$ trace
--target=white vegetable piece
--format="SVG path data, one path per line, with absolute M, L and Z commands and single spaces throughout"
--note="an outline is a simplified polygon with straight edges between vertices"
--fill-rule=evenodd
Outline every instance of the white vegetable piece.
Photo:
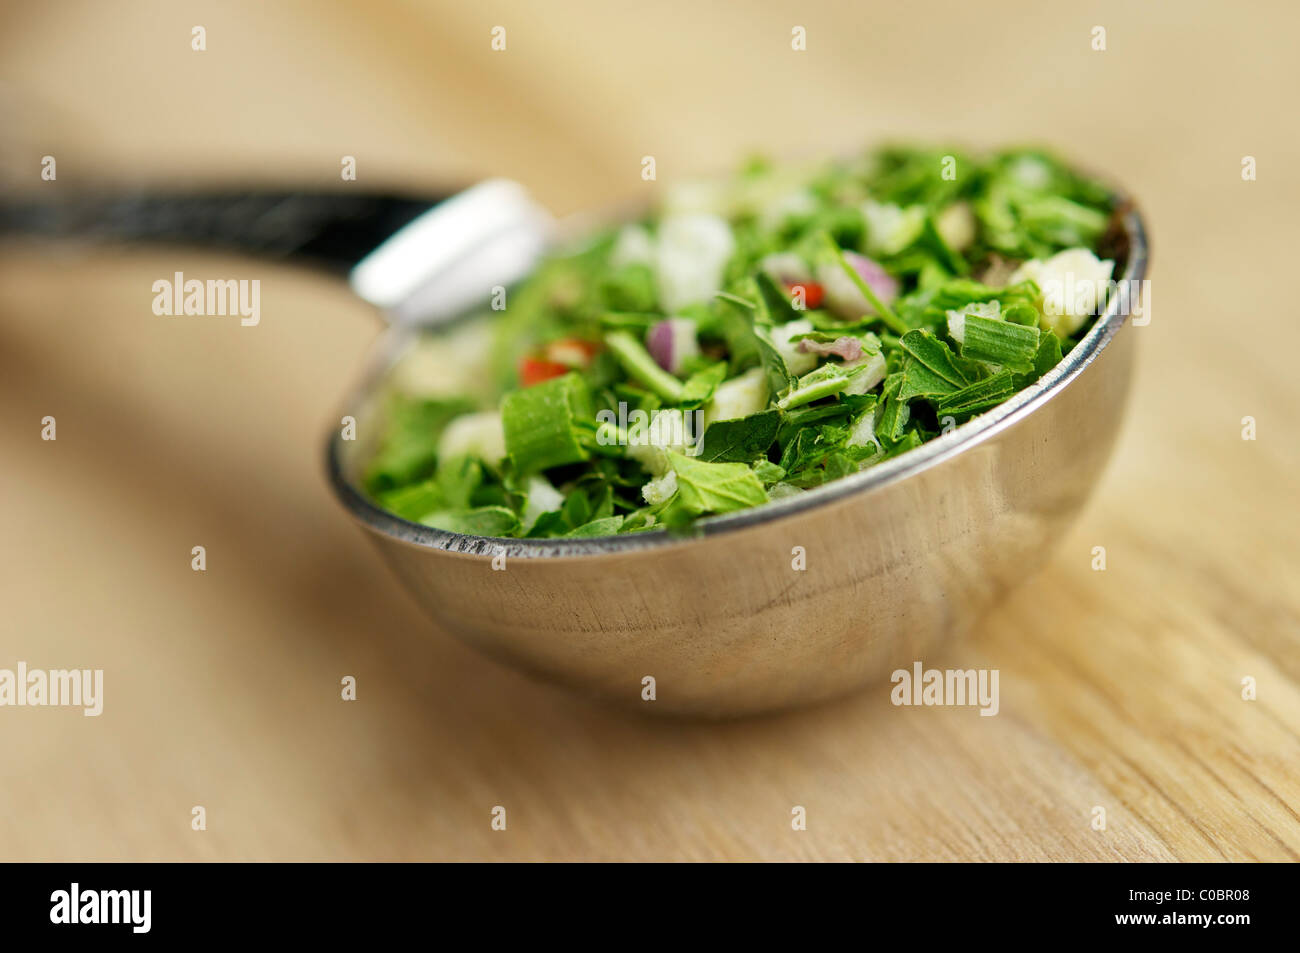
M 787 282 L 803 282 L 812 280 L 812 271 L 808 265 L 801 256 L 793 252 L 776 252 L 764 256 L 759 263 L 759 267 L 778 283 Z
M 1051 172 L 1047 165 L 1039 158 L 1032 156 L 1020 156 L 1008 170 L 1010 175 L 1018 184 L 1031 189 L 1042 189 L 1048 186 L 1051 180 Z
M 859 447 L 874 446 L 878 452 L 881 446 L 875 432 L 879 411 L 879 405 L 861 414 L 854 423 L 846 442 L 846 446 L 853 447 Z
M 818 264 L 816 271 L 818 281 L 824 288 L 826 300 L 830 310 L 845 318 L 856 319 L 867 314 L 873 314 L 875 309 L 843 267 L 836 261 L 823 261 Z M 899 290 L 897 280 L 890 276 L 877 262 L 851 251 L 845 251 L 843 255 L 846 263 L 850 265 L 886 306 L 896 298 Z
M 681 453 L 688 453 L 685 415 L 681 409 L 664 409 L 654 413 L 649 424 L 637 442 L 630 442 L 627 448 L 627 455 L 641 463 L 654 477 L 642 487 L 642 495 L 647 504 L 654 505 L 664 502 L 677 491 L 677 475 L 669 466 L 667 451 L 672 450 Z
M 955 252 L 962 252 L 972 244 L 976 237 L 976 221 L 970 205 L 965 202 L 956 202 L 944 209 L 935 219 L 935 227 L 946 245 Z
M 492 323 L 484 321 L 468 321 L 441 334 L 420 336 L 412 344 L 409 351 L 393 368 L 393 384 L 401 393 L 413 396 L 435 398 L 473 396 L 490 400 L 494 393 L 494 377 L 490 372 L 495 341 Z
M 1058 253 L 1045 261 L 1034 259 L 1024 262 L 1009 279 L 1012 284 L 1026 280 L 1033 280 L 1043 294 L 1043 325 L 1062 337 L 1067 337 L 1079 330 L 1089 316 L 1100 312 L 1114 266 L 1113 260 L 1100 260 L 1087 248 L 1072 248 Z
M 668 217 L 661 222 L 655 254 L 656 283 L 661 306 L 670 312 L 690 304 L 706 301 L 721 290 L 725 267 L 736 245 L 728 223 L 717 216 L 705 214 L 687 214 Z
M 868 250 L 872 256 L 896 254 L 916 240 L 924 229 L 926 212 L 922 206 L 911 206 L 904 208 L 891 204 L 883 204 L 869 200 L 862 205 L 862 211 L 866 221 Z
M 717 388 L 712 399 L 705 407 L 704 422 L 706 427 L 714 421 L 741 418 L 763 410 L 766 406 L 769 390 L 763 368 L 753 368 L 733 379 L 725 382 Z
M 801 495 L 804 491 L 800 488 L 785 482 L 778 482 L 768 489 L 768 496 L 770 501 L 775 501 Z
M 627 456 L 639 462 L 648 471 L 657 476 L 663 475 L 669 468 L 666 450 L 672 450 L 684 454 L 688 452 L 685 413 L 679 409 L 662 409 L 652 413 L 648 426 L 628 434 Z
M 527 497 L 521 518 L 521 522 L 525 530 L 530 529 L 542 514 L 559 510 L 563 504 L 565 497 L 542 475 L 531 475 L 527 483 Z
M 861 395 L 866 393 L 883 381 L 886 375 L 886 361 L 884 353 L 878 352 L 874 354 L 864 356 L 855 361 L 847 362 L 842 366 L 846 369 L 852 369 L 866 364 L 866 369 L 853 377 L 842 393 L 849 395 Z
M 484 411 L 459 416 L 449 423 L 439 440 L 438 455 L 442 460 L 466 455 L 476 457 L 484 462 L 496 466 L 507 456 L 501 414 L 497 411 Z
M 654 240 L 644 226 L 631 225 L 621 228 L 610 255 L 610 264 L 614 267 L 619 268 L 634 264 L 652 265 L 654 260 Z
M 813 323 L 806 319 L 799 319 L 772 327 L 769 338 L 775 348 L 784 360 L 788 370 L 792 375 L 799 376 L 812 370 L 818 364 L 818 355 L 811 353 L 805 353 L 799 350 L 799 342 L 791 341 L 794 336 L 813 332 Z
M 774 231 L 782 226 L 789 218 L 812 213 L 817 208 L 817 200 L 806 188 L 785 193 L 764 205 L 759 218 L 759 227 L 765 231 Z
M 669 499 L 677 491 L 677 473 L 670 469 L 662 475 L 646 483 L 642 488 L 642 495 L 646 503 L 652 505 L 657 505 Z

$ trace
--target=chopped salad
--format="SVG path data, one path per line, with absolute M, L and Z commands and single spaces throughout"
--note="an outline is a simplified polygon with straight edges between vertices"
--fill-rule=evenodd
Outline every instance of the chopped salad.
M 779 500 L 889 460 L 1002 403 L 1055 366 L 1102 311 L 1115 264 L 1117 216 L 1111 192 L 1039 150 L 1012 150 L 981 158 L 950 150 L 890 147 L 856 160 L 797 166 L 753 160 L 729 178 L 667 188 L 651 213 L 549 258 L 479 318 L 421 341 L 394 370 L 386 390 L 383 433 L 363 472 L 364 489 L 378 504 L 406 520 L 483 537 L 590 537 L 658 529 L 687 530 L 697 519 Z

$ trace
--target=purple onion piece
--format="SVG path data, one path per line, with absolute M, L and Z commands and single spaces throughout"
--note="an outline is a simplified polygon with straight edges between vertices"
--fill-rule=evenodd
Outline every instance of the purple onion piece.
M 695 322 L 687 318 L 672 317 L 657 322 L 647 331 L 646 342 L 647 350 L 658 366 L 672 374 L 679 374 L 686 360 L 699 354 Z
M 822 280 L 830 308 L 841 317 L 852 318 L 874 313 L 874 308 L 838 263 L 828 262 L 819 267 L 819 276 Z M 843 251 L 844 259 L 858 274 L 884 304 L 888 304 L 897 298 L 900 290 L 899 282 L 887 273 L 884 268 L 870 258 L 852 251 Z
M 798 342 L 798 350 L 803 353 L 812 353 L 822 356 L 836 355 L 846 362 L 856 361 L 862 358 L 863 354 L 861 342 L 858 338 L 849 336 L 841 336 L 833 342 L 820 342 L 809 339 L 803 339 Z
M 845 258 L 881 300 L 884 304 L 889 304 L 898 296 L 899 288 L 899 282 L 886 272 L 884 268 L 870 258 L 854 252 L 845 252 Z
M 648 351 L 658 366 L 666 370 L 671 370 L 673 345 L 673 334 L 670 320 L 663 320 L 652 325 L 647 334 L 646 343 Z

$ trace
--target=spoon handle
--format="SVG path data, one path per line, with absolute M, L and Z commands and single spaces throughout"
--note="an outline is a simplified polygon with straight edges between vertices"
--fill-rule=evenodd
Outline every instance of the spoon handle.
M 80 194 L 53 200 L 0 203 L 0 236 L 29 236 L 61 240 L 183 243 L 243 252 L 264 258 L 301 261 L 343 275 L 401 228 L 438 205 L 445 196 L 419 198 L 384 194 L 359 194 L 351 192 L 259 191 L 170 192 L 142 190 L 129 192 Z

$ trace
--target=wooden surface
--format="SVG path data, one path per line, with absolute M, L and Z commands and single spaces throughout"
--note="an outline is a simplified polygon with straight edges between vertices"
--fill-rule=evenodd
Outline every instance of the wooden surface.
M 1300 854 L 1300 604 L 1296 473 L 1300 471 L 1300 344 L 1294 299 L 1300 141 L 1289 98 L 1300 85 L 1293 45 L 1300 17 L 1282 5 L 1112 4 L 1073 14 L 1045 4 L 804 5 L 667 3 L 618 11 L 595 4 L 418 5 L 225 3 L 13 6 L 0 15 L 0 101 L 8 112 L 2 181 L 27 190 L 140 179 L 331 181 L 347 153 L 367 180 L 437 184 L 500 171 L 520 178 L 562 212 L 641 192 L 640 156 L 656 154 L 661 179 L 723 164 L 748 147 L 805 154 L 892 136 L 1051 143 L 1128 185 L 1153 228 L 1152 324 L 1142 329 L 1135 397 L 1113 464 L 1090 507 L 1044 569 L 997 609 L 959 650 L 927 665 L 1000 669 L 1001 713 L 891 707 L 886 687 L 813 711 L 726 724 L 663 723 L 592 707 L 484 661 L 436 632 L 393 581 L 325 488 L 319 450 L 334 407 L 377 333 L 378 319 L 334 282 L 285 268 L 171 248 L 100 252 L 9 245 L 0 259 L 0 666 L 104 668 L 104 715 L 61 709 L 0 709 L 0 859 L 790 859 L 1295 860 Z M 153 316 L 151 283 L 174 272 L 262 280 L 262 324 Z M 39 182 L 39 157 L 57 155 L 58 182 Z M 208 51 L 189 50 L 191 25 L 207 25 Z M 494 24 L 508 26 L 507 52 L 488 50 Z M 808 27 L 808 52 L 789 51 L 794 24 Z M 58 441 L 40 441 L 40 419 L 57 416 Z M 339 700 L 342 676 L 357 677 L 358 701 Z M 1089 49 L 1092 26 L 1107 26 L 1107 51 Z M 207 572 L 190 570 L 192 546 L 207 547 Z M 1241 180 L 1242 156 L 1256 156 L 1259 181 Z M 507 807 L 508 830 L 490 830 L 493 806 Z M 807 808 L 807 831 L 791 830 L 792 806 Z M 207 830 L 191 831 L 192 806 L 207 808 Z M 1091 569 L 1093 546 L 1106 547 L 1107 570 Z M 1256 418 L 1257 440 L 1241 439 L 1244 416 Z

